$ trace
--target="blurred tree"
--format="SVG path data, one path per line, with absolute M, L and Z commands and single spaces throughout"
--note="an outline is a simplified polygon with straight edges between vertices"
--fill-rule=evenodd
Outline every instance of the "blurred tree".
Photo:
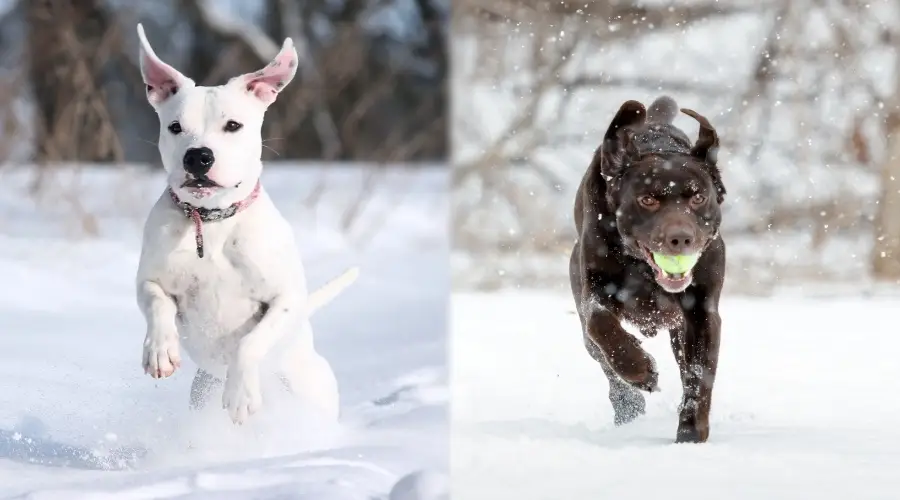
M 366 26 L 377 14 L 378 2 L 347 0 L 337 8 L 322 0 L 295 1 L 274 0 L 268 2 L 267 29 L 272 33 L 293 37 L 305 51 L 298 81 L 285 89 L 285 101 L 289 103 L 272 109 L 265 134 L 280 153 L 289 157 L 313 155 L 325 159 L 392 161 L 441 159 L 447 156 L 446 124 L 447 116 L 445 83 L 448 65 L 446 43 L 441 29 L 449 22 L 432 0 L 423 0 L 416 4 L 417 10 L 407 17 L 411 29 L 419 25 L 423 36 L 399 40 L 389 34 L 370 31 Z M 327 33 L 313 27 L 321 24 L 329 26 Z
M 35 158 L 39 163 L 55 161 L 91 161 L 98 162 L 121 161 L 124 157 L 116 129 L 107 106 L 102 78 L 113 44 L 117 42 L 110 15 L 100 0 L 37 0 L 25 2 L 28 27 L 28 70 L 37 109 L 35 126 L 37 138 Z
M 876 279 L 887 281 L 900 282 L 900 77 L 895 77 L 895 88 L 892 100 L 887 107 L 888 111 L 885 122 L 885 129 L 887 146 L 881 170 L 881 197 L 878 203 L 875 222 L 875 238 L 872 259 L 872 271 Z M 900 50 L 897 54 L 897 68 L 900 68 Z M 895 35 L 898 40 L 900 36 Z
M 444 29 L 449 22 L 449 0 L 416 0 L 410 3 L 393 0 L 270 0 L 238 5 L 218 0 L 157 0 L 153 2 L 135 2 L 128 0 L 12 0 L 14 7 L 2 20 L 27 25 L 26 41 L 0 36 L 2 54 L 23 50 L 26 54 L 23 70 L 8 69 L 24 76 L 16 80 L 30 89 L 25 98 L 34 110 L 32 122 L 15 124 L 33 131 L 34 160 L 44 163 L 58 161 L 116 162 L 123 161 L 158 161 L 154 145 L 158 131 L 154 114 L 144 100 L 137 59 L 134 23 L 143 22 L 156 51 L 164 59 L 202 85 L 218 85 L 239 74 L 257 70 L 269 62 L 286 36 L 292 37 L 302 57 L 298 75 L 268 113 L 263 132 L 266 148 L 263 158 L 393 162 L 442 160 L 447 156 L 445 86 L 448 62 Z M 19 93 L 2 100 L 4 117 Z

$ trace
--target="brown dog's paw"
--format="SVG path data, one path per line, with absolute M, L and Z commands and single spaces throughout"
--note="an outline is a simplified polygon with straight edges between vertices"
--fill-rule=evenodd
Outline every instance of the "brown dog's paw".
M 620 377 L 626 382 L 637 389 L 649 392 L 657 392 L 660 390 L 658 385 L 659 377 L 655 361 L 652 356 L 639 347 L 635 347 L 630 356 L 613 360 L 613 364 Z
M 655 368 L 653 368 L 647 372 L 643 379 L 633 384 L 636 388 L 652 393 L 660 391 L 659 384 L 659 375 Z
M 709 436 L 709 425 L 700 425 L 684 422 L 680 422 L 677 430 L 676 443 L 705 443 Z

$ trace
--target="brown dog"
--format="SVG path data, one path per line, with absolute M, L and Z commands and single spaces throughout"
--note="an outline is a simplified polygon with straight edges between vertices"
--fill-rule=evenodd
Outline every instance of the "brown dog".
M 668 329 L 684 387 L 676 442 L 705 442 L 709 434 L 709 413 L 718 357 L 721 323 L 718 306 L 724 279 L 725 245 L 718 232 L 725 189 L 716 163 L 718 136 L 706 118 L 689 109 L 680 110 L 700 122 L 699 138 L 693 146 L 687 136 L 671 123 L 679 112 L 675 101 L 663 95 L 651 105 L 649 113 L 639 101 L 625 101 L 613 119 L 582 180 L 575 201 L 575 222 L 579 237 L 571 254 L 570 271 L 572 290 L 582 324 L 585 344 L 592 357 L 601 364 L 610 384 L 609 397 L 614 409 L 616 425 L 627 423 L 644 413 L 644 396 L 637 390 L 658 391 L 658 373 L 653 358 L 640 347 L 640 341 L 622 328 L 622 319 L 637 325 L 644 336 L 654 337 L 658 329 Z M 654 262 L 653 255 L 700 254 L 694 269 L 679 274 L 667 273 Z

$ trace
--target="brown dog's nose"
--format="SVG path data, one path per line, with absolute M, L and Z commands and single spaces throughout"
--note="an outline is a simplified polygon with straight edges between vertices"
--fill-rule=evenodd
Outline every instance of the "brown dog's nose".
M 669 253 L 673 255 L 679 255 L 692 253 L 696 244 L 696 234 L 691 225 L 681 221 L 669 223 L 663 227 L 661 233 L 662 247 Z

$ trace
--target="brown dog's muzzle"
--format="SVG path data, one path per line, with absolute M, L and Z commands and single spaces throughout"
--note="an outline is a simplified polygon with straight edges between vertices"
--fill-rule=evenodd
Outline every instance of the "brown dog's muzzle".
M 700 232 L 695 223 L 686 217 L 672 214 L 674 215 L 668 217 L 655 229 L 651 238 L 651 242 L 654 247 L 663 253 L 670 255 L 682 255 L 695 253 L 702 249 L 702 245 Z

